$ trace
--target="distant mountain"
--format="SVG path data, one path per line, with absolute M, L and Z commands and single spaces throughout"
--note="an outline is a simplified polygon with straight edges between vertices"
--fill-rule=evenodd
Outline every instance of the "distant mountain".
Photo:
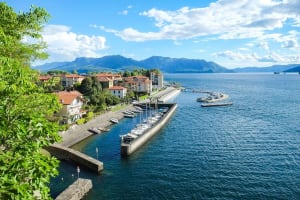
M 143 66 L 149 69 L 150 68 L 161 68 L 162 71 L 172 73 L 210 73 L 231 72 L 231 71 L 213 62 L 208 62 L 204 60 L 195 59 L 177 58 L 172 58 L 156 56 L 154 56 L 147 59 L 141 61 L 141 66 Z
M 149 69 L 155 68 L 159 69 L 163 72 L 170 73 L 212 73 L 229 72 L 233 72 L 213 62 L 208 62 L 204 60 L 196 59 L 176 58 L 172 58 L 156 56 L 151 57 L 141 61 L 137 61 L 133 59 L 124 57 L 119 55 L 113 55 L 111 56 L 106 56 L 99 58 L 78 58 L 71 62 L 54 63 L 50 63 L 34 67 L 36 69 L 41 70 L 39 71 L 59 70 L 71 72 L 75 70 L 80 73 L 94 72 L 101 71 L 122 71 L 128 69 L 142 68 Z
M 300 65 L 297 65 L 299 66 L 283 71 L 286 72 L 296 72 L 300 73 Z
M 256 72 L 286 72 L 286 71 L 299 66 L 299 64 L 290 64 L 288 65 L 275 65 L 268 67 L 252 67 L 238 68 L 232 70 L 235 72 L 241 73 Z
M 35 69 L 42 71 L 48 71 L 56 68 L 60 66 L 64 66 L 67 62 L 53 62 L 51 63 L 47 63 L 43 65 L 35 66 L 32 68 Z

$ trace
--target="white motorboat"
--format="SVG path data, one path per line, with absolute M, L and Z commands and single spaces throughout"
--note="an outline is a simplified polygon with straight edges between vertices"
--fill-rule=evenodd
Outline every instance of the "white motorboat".
M 119 120 L 115 118 L 111 118 L 110 121 L 110 122 L 115 123 L 119 123 Z

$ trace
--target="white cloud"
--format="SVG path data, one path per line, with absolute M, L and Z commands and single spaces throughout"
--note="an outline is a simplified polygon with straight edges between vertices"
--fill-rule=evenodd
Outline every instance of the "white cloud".
M 135 41 L 156 40 L 167 39 L 176 40 L 194 38 L 201 36 L 213 35 L 217 35 L 222 39 L 252 38 L 261 37 L 268 31 L 282 28 L 287 23 L 288 19 L 292 20 L 295 25 L 300 25 L 299 15 L 300 5 L 299 1 L 295 0 L 286 0 L 282 1 L 270 0 L 220 0 L 215 3 L 211 3 L 208 7 L 198 8 L 194 8 L 184 7 L 175 11 L 167 11 L 154 8 L 139 14 L 142 16 L 154 19 L 155 26 L 159 29 L 155 32 L 145 32 L 129 27 L 123 30 L 114 30 L 114 33 L 118 36 L 127 41 Z
M 70 27 L 59 25 L 49 25 L 44 28 L 42 33 L 43 37 L 43 40 L 47 43 L 48 47 L 46 51 L 49 55 L 48 62 L 57 61 L 69 61 L 73 60 L 78 57 L 99 57 L 100 55 L 98 51 L 106 48 L 105 44 L 106 40 L 103 36 L 91 36 L 79 34 L 72 32 Z
M 128 8 L 124 10 L 118 13 L 118 14 L 123 15 L 128 15 L 129 11 L 129 9 L 132 9 L 134 7 L 132 5 L 128 5 L 127 7 Z
M 295 39 L 291 39 L 283 41 L 283 43 L 282 47 L 285 48 L 296 48 L 300 45 L 298 45 L 298 41 Z
M 128 10 L 124 10 L 118 13 L 121 15 L 128 15 Z
M 246 61 L 244 60 L 251 61 L 255 61 L 257 60 L 257 56 L 254 54 L 244 54 L 239 52 L 235 52 L 227 50 L 228 51 L 219 52 L 212 54 L 217 57 L 221 57 L 229 59 L 235 61 Z
M 231 61 L 235 61 L 235 65 L 238 65 L 240 62 L 240 66 L 244 66 L 246 60 L 249 66 L 251 62 L 252 64 L 253 62 L 253 66 L 258 66 L 274 64 L 289 64 L 300 63 L 300 54 L 290 55 L 292 54 L 286 55 L 278 54 L 274 52 L 267 54 L 269 55 L 260 56 L 255 53 L 243 53 L 231 51 L 224 51 L 222 52 L 218 52 L 213 54 L 213 56 L 220 57 L 231 60 Z
M 267 51 L 269 51 L 269 46 L 267 41 L 260 41 L 257 45 L 257 46 L 262 48 Z

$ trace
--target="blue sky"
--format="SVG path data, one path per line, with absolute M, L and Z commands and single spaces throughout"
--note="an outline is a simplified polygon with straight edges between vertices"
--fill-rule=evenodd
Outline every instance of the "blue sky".
M 5 2 L 14 8 L 16 12 L 29 10 L 31 4 L 44 8 L 50 13 L 51 18 L 44 28 L 43 37 L 48 45 L 47 51 L 50 55 L 49 59 L 42 62 L 71 61 L 78 57 L 101 57 L 107 55 L 120 55 L 138 60 L 146 59 L 151 56 L 163 56 L 175 58 L 187 58 L 202 59 L 215 62 L 227 68 L 254 66 L 267 66 L 281 64 L 291 64 L 300 63 L 300 49 L 299 45 L 300 25 L 300 0 L 146 0 L 112 0 L 108 1 L 100 0 L 87 0 L 83 1 L 77 0 L 9 0 Z M 34 64 L 41 64 L 41 61 Z

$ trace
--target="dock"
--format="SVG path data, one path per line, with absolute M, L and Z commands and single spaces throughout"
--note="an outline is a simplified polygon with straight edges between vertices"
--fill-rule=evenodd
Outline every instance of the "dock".
M 91 188 L 92 190 L 92 181 L 89 179 L 85 179 L 79 178 L 65 190 L 62 193 L 57 196 L 55 200 L 79 200 L 83 198 L 89 191 Z

